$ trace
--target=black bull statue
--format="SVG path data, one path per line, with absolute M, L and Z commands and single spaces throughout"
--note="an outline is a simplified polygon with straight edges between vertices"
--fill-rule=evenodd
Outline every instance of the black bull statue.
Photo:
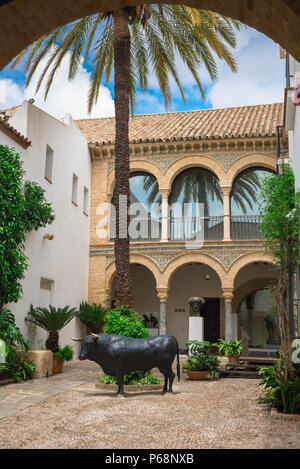
M 124 394 L 123 385 L 123 379 L 125 375 L 133 371 L 140 371 L 145 372 L 157 367 L 164 376 L 164 384 L 163 393 L 167 392 L 172 392 L 172 386 L 175 376 L 172 366 L 175 357 L 177 354 L 177 370 L 178 382 L 180 378 L 179 350 L 177 341 L 175 337 L 171 335 L 163 335 L 142 339 L 133 338 L 116 335 L 96 334 L 92 334 L 80 339 L 72 339 L 81 342 L 80 360 L 88 359 L 99 364 L 103 370 L 105 374 L 115 377 L 118 385 L 118 394 Z

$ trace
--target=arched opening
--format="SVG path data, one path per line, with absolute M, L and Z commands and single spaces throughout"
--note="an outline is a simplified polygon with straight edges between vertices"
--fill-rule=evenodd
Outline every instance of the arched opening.
M 200 167 L 193 167 L 183 171 L 174 179 L 169 197 L 170 217 L 170 240 L 189 240 L 196 239 L 214 240 L 223 239 L 223 197 L 218 178 L 215 174 L 208 170 Z
M 263 179 L 272 173 L 272 171 L 264 168 L 254 167 L 256 168 L 249 168 L 239 174 L 235 179 L 232 187 L 231 196 L 231 238 L 240 240 L 243 239 L 261 239 L 263 235 L 260 229 L 261 220 L 259 208 L 259 193 Z
M 222 336 L 224 328 L 224 307 L 222 297 L 221 282 L 217 273 L 208 265 L 200 263 L 188 263 L 178 268 L 171 277 L 170 284 L 169 295 L 167 305 L 167 333 L 173 334 L 177 339 L 181 349 L 186 349 L 186 343 L 189 338 L 189 298 L 197 296 L 205 298 L 206 302 L 201 312 L 204 318 L 204 339 L 214 342 Z
M 138 171 L 130 173 L 130 212 L 129 235 L 131 241 L 143 241 L 156 240 L 160 239 L 161 225 L 161 195 L 158 188 L 158 180 L 151 174 L 146 172 Z M 110 217 L 110 236 L 112 240 L 116 232 L 116 218 L 115 213 L 112 213 Z M 112 201 L 112 205 L 115 206 L 115 195 L 113 195 Z
M 270 355 L 274 354 L 279 347 L 280 340 L 278 328 L 278 319 L 274 299 L 268 288 L 271 283 L 277 280 L 278 276 L 278 270 L 272 265 L 266 262 L 254 262 L 242 268 L 235 277 L 235 285 L 234 310 L 238 337 L 242 340 L 244 349 L 244 354 L 259 356 Z
M 278 327 L 278 317 L 272 295 L 267 289 L 262 289 L 251 292 L 245 297 L 240 306 L 238 312 L 238 318 L 239 328 L 241 332 L 241 337 L 247 337 L 248 344 L 248 348 L 254 352 L 254 349 L 263 349 L 278 350 L 280 343 L 280 335 Z
M 82 17 L 102 11 L 115 9 L 130 5 L 139 5 L 139 0 L 122 1 L 118 0 L 97 0 L 92 2 L 88 0 L 83 0 L 79 2 L 69 2 L 58 0 L 46 3 L 41 0 L 29 3 L 25 9 L 22 0 L 6 0 L 1 4 L 0 27 L 0 37 L 1 43 L 7 45 L 1 49 L 0 60 L 0 68 L 4 67 L 15 55 L 32 42 L 57 27 Z M 300 0 L 222 0 L 184 0 L 183 4 L 197 8 L 211 10 L 239 20 L 271 37 L 274 41 L 290 52 L 296 59 L 300 61 L 299 25 L 300 21 Z M 157 3 L 167 3 L 163 0 L 157 0 Z M 168 3 L 177 3 L 170 0 Z
M 133 290 L 133 309 L 149 319 L 147 327 L 153 329 L 152 334 L 158 334 L 160 305 L 156 290 L 156 281 L 154 275 L 148 268 L 141 264 L 133 263 L 135 264 L 131 264 L 131 270 Z M 110 298 L 110 306 L 114 307 L 115 289 L 115 279 L 113 277 Z

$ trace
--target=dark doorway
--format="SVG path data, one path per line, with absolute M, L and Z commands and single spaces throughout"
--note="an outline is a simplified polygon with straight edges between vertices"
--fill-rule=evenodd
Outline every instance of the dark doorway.
M 201 311 L 201 313 L 204 318 L 204 340 L 211 342 L 217 342 L 220 337 L 220 298 L 205 298 L 206 302 Z

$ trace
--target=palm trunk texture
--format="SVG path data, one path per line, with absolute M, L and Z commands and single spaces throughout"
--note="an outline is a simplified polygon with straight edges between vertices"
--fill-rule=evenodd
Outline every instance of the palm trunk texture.
M 130 194 L 129 181 L 130 174 L 129 165 L 129 103 L 130 81 L 130 33 L 128 25 L 128 13 L 126 9 L 119 9 L 114 12 L 114 77 L 115 121 L 115 188 L 116 210 L 116 235 L 114 247 L 116 270 L 116 306 L 121 305 L 132 307 L 132 284 L 129 253 L 129 238 L 128 234 L 129 216 L 129 198 Z

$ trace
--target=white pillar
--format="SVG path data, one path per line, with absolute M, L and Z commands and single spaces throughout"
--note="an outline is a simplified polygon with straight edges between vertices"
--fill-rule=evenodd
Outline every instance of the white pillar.
M 223 290 L 223 296 L 225 300 L 225 340 L 228 341 L 232 339 L 233 337 L 233 331 L 232 310 L 232 303 L 233 293 L 232 289 L 225 289 L 227 290 Z
M 161 210 L 161 241 L 163 242 L 167 242 L 169 237 L 169 207 L 168 203 L 169 189 L 160 189 L 161 197 L 162 195 Z
M 159 329 L 159 334 L 164 336 L 167 332 L 167 327 L 166 308 L 168 296 L 168 289 L 166 288 L 157 288 L 158 297 L 160 301 L 160 308 Z
M 221 188 L 223 195 L 223 203 L 224 229 L 224 233 L 223 240 L 226 241 L 231 241 L 230 216 L 230 203 L 231 187 L 223 187 Z

